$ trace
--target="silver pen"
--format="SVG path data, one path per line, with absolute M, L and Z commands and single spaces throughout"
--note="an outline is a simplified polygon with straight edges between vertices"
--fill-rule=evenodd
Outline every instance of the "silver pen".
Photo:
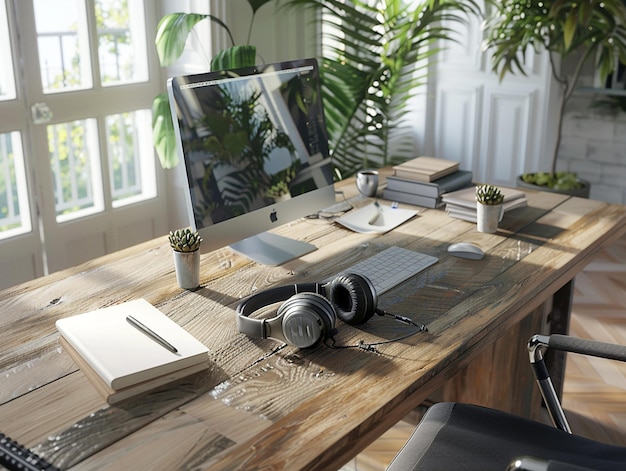
M 129 314 L 126 318 L 126 320 L 140 331 L 173 353 L 177 353 L 178 351 L 176 348 L 148 327 Z
M 370 219 L 368 222 L 369 225 L 373 225 L 379 218 L 382 214 L 382 209 L 380 205 L 376 200 L 374 203 L 374 205 L 377 210 L 376 214 L 371 218 Z

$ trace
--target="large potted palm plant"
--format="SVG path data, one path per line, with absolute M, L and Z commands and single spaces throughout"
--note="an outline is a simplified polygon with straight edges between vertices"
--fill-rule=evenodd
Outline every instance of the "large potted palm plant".
M 402 0 L 287 0 L 289 6 L 303 6 L 322 10 L 323 36 L 324 44 L 321 68 L 324 105 L 334 165 L 343 177 L 353 174 L 363 168 L 387 166 L 415 156 L 415 148 L 408 118 L 411 98 L 420 91 L 428 72 L 428 59 L 437 53 L 437 41 L 450 38 L 455 22 L 464 21 L 469 13 L 478 13 L 477 4 L 470 0 L 422 0 L 409 2 Z
M 493 0 L 489 3 L 490 13 L 486 21 L 486 47 L 492 51 L 493 69 L 502 78 L 509 73 L 526 74 L 524 63 L 525 54 L 547 51 L 553 76 L 559 87 L 560 97 L 554 147 L 548 156 L 550 172 L 523 174 L 519 181 L 538 184 L 543 188 L 586 196 L 589 190 L 573 173 L 555 171 L 560 144 L 565 107 L 576 88 L 584 65 L 592 60 L 602 80 L 615 70 L 617 62 L 626 63 L 626 6 L 623 0 Z M 569 73 L 560 66 L 564 59 L 574 61 L 573 71 Z

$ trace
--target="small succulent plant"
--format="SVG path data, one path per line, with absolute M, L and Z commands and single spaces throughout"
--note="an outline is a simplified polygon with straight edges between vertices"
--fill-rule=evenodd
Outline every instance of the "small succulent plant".
M 193 231 L 189 226 L 188 228 L 179 229 L 169 232 L 169 241 L 172 248 L 178 252 L 195 252 L 200 246 L 202 239 L 197 231 Z
M 486 205 L 493 205 L 502 204 L 504 197 L 498 187 L 487 184 L 482 185 L 478 185 L 476 188 L 476 200 L 480 203 Z

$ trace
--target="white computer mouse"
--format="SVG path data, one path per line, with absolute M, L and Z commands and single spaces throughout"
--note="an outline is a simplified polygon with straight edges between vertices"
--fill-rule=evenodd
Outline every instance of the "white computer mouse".
M 468 259 L 479 260 L 483 258 L 484 254 L 483 250 L 479 247 L 471 243 L 463 242 L 457 242 L 459 243 L 454 243 L 448 246 L 448 251 L 451 255 L 462 258 Z

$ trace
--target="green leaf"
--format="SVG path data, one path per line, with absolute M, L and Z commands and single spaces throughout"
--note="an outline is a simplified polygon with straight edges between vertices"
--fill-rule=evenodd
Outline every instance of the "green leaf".
M 215 71 L 231 69 L 243 67 L 250 67 L 256 65 L 256 46 L 241 45 L 243 46 L 236 46 L 219 51 L 213 58 L 211 62 L 211 69 Z
M 153 100 L 152 111 L 153 144 L 156 150 L 163 168 L 168 169 L 176 167 L 178 163 L 178 158 L 175 135 L 168 97 L 166 93 L 159 95 Z
M 575 9 L 574 9 L 569 12 L 566 18 L 563 30 L 564 52 L 569 50 L 575 35 L 578 24 L 578 16 Z
M 189 33 L 198 22 L 206 18 L 208 15 L 188 13 L 173 13 L 164 16 L 159 22 L 155 39 L 155 43 L 160 62 L 162 66 L 169 66 L 173 64 L 183 52 Z
M 155 39 L 155 43 L 160 62 L 162 66 L 170 66 L 179 58 L 183 51 L 188 37 L 195 25 L 202 20 L 208 19 L 226 30 L 232 44 L 234 45 L 234 40 L 229 28 L 221 19 L 209 14 L 183 13 L 173 13 L 164 16 L 159 22 Z
M 267 3 L 271 2 L 273 0 L 248 0 L 248 2 L 251 7 L 253 11 L 253 15 L 258 10 L 264 5 Z
M 608 75 L 614 71 L 615 65 L 614 55 L 607 48 L 603 48 L 599 56 L 598 61 L 599 75 L 603 81 Z

